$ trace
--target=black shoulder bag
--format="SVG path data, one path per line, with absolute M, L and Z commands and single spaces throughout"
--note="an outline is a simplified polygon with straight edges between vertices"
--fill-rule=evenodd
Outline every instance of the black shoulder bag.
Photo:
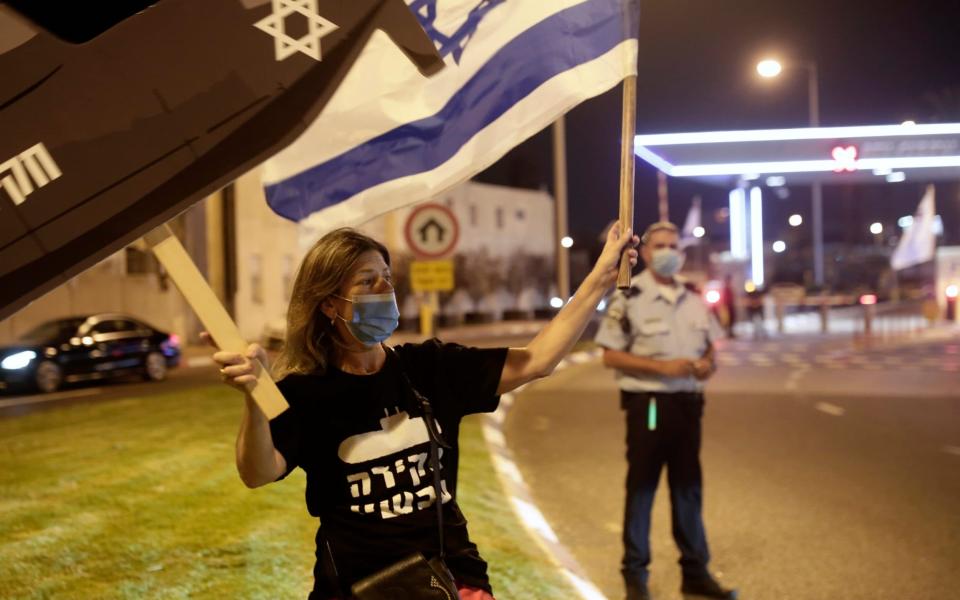
M 460 600 L 453 577 L 445 563 L 442 496 L 439 455 L 439 447 L 449 448 L 442 438 L 435 421 L 430 402 L 414 386 L 404 371 L 398 355 L 393 349 L 383 346 L 397 360 L 403 379 L 421 408 L 430 443 L 429 465 L 433 471 L 433 482 L 439 539 L 439 555 L 429 560 L 418 552 L 351 585 L 351 592 L 357 600 Z

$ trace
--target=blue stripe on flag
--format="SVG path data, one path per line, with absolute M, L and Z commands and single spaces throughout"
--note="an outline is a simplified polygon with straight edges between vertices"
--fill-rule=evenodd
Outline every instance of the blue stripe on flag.
M 267 202 L 275 212 L 291 220 L 300 220 L 315 212 L 339 203 L 367 189 L 391 180 L 434 169 L 448 160 L 474 136 L 541 85 L 561 73 L 597 58 L 636 34 L 636 26 L 625 27 L 623 21 L 624 0 L 589 0 L 551 16 L 523 32 L 500 49 L 447 103 L 437 115 L 402 125 L 301 173 L 266 187 Z

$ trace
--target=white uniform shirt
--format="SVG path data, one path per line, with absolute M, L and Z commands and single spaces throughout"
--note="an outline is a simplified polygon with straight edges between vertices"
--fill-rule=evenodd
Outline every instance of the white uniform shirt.
M 648 269 L 632 278 L 630 289 L 616 291 L 610 302 L 595 338 L 596 344 L 612 350 L 625 351 L 638 356 L 659 360 L 684 359 L 695 360 L 701 358 L 718 334 L 719 329 L 701 296 L 687 289 L 683 284 L 678 282 L 675 302 L 664 294 Z M 703 383 L 692 376 L 675 378 L 648 373 L 628 373 L 618 369 L 615 375 L 622 391 L 698 392 L 703 390 Z

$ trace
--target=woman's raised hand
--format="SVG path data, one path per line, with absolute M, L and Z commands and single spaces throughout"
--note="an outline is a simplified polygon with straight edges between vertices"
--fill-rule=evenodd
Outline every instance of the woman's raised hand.
M 257 361 L 266 368 L 268 368 L 268 359 L 265 351 L 259 344 L 251 343 L 244 353 L 229 352 L 219 350 L 212 355 L 213 360 L 219 365 L 221 378 L 224 383 L 244 393 L 248 392 L 255 386 L 259 372 Z M 201 338 L 216 348 L 216 346 L 208 332 L 201 332 Z
M 626 234 L 621 236 L 621 224 L 617 222 L 611 226 L 602 252 L 596 263 L 594 270 L 600 278 L 601 284 L 605 287 L 612 286 L 617 280 L 621 255 L 626 251 L 632 268 L 638 262 L 638 253 L 635 247 L 639 244 L 639 238 L 633 234 L 632 229 L 627 229 Z

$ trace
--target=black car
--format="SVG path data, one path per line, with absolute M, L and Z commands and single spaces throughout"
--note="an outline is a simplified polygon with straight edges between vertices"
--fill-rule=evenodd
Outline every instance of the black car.
M 180 357 L 179 339 L 176 335 L 163 332 L 131 317 L 120 314 L 98 314 L 47 321 L 24 335 L 18 343 L 0 347 L 0 390 L 33 389 L 45 392 L 55 391 L 63 384 L 139 373 L 145 380 L 158 381 L 166 377 L 168 368 L 178 365 Z

